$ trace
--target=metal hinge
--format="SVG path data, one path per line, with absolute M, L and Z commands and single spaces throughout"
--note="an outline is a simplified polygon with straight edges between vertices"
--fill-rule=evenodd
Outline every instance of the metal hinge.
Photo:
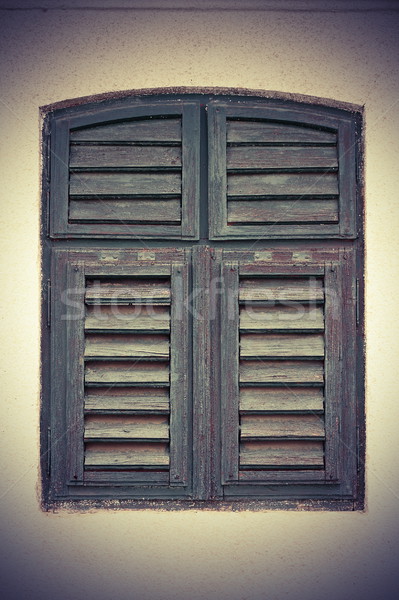
M 356 325 L 358 326 L 360 322 L 360 285 L 359 280 L 360 279 L 356 278 Z
M 52 428 L 48 427 L 47 432 L 47 475 L 50 476 L 51 472 L 51 429 Z
M 51 281 L 49 278 L 47 281 L 47 327 L 51 327 Z

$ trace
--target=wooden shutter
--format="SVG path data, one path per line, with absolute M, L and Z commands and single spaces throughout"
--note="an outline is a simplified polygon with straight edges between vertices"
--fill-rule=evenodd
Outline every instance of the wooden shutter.
M 246 255 L 239 261 L 239 252 L 225 253 L 222 271 L 225 294 L 223 299 L 221 344 L 224 381 L 222 388 L 222 479 L 228 494 L 239 493 L 240 486 L 255 486 L 256 493 L 261 493 L 261 483 L 277 485 L 282 483 L 329 484 L 334 491 L 342 478 L 343 452 L 346 458 L 347 446 L 340 433 L 342 422 L 348 420 L 347 408 L 353 400 L 347 398 L 346 368 L 350 368 L 351 358 L 342 346 L 344 319 L 349 332 L 354 331 L 353 312 L 343 305 L 345 283 L 340 256 L 325 253 L 326 262 L 296 265 L 286 261 L 279 264 L 259 261 L 248 262 Z
M 242 238 L 304 237 L 308 238 L 327 237 L 354 237 L 355 207 L 356 197 L 354 159 L 355 146 L 354 127 L 347 114 L 324 109 L 296 109 L 279 106 L 267 108 L 251 103 L 226 103 L 215 101 L 209 106 L 209 172 L 210 234 L 212 239 L 223 238 L 237 239 Z
M 173 260 L 136 261 L 137 252 L 120 252 L 117 262 L 111 258 L 113 253 L 101 252 L 101 262 L 98 255 L 60 251 L 53 267 L 60 276 L 64 272 L 67 293 L 71 294 L 70 301 L 64 307 L 67 311 L 60 323 L 54 322 L 54 335 L 59 336 L 65 328 L 67 336 L 65 371 L 57 374 L 67 378 L 65 405 L 66 425 L 67 479 L 70 487 L 112 484 L 165 486 L 165 494 L 187 487 L 189 480 L 188 450 L 189 384 L 187 361 L 188 315 L 185 303 L 188 292 L 188 268 L 183 251 L 177 252 Z M 64 362 L 54 367 L 62 372 Z
M 124 106 L 110 110 L 78 111 L 72 114 L 55 116 L 52 126 L 51 205 L 55 210 L 50 219 L 51 236 L 151 238 L 196 238 L 198 234 L 199 113 L 197 103 L 166 103 L 161 106 L 155 104 Z

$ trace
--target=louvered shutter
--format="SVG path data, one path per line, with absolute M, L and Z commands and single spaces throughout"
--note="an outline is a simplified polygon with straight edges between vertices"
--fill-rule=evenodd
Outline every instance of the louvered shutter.
M 133 506 L 155 506 L 157 501 L 178 500 L 182 506 L 255 506 L 299 507 L 352 509 L 363 507 L 363 252 L 360 140 L 361 111 L 353 107 L 339 108 L 258 97 L 206 94 L 133 96 L 52 110 L 45 122 L 46 167 L 43 179 L 43 264 L 45 275 L 43 341 L 43 394 L 51 400 L 42 404 L 42 464 L 44 499 L 48 506 L 93 499 L 104 507 L 114 500 Z
M 285 257 L 280 263 L 255 261 L 248 262 L 248 256 L 225 252 L 222 273 L 225 291 L 222 310 L 222 371 L 226 380 L 222 390 L 222 478 L 227 494 L 240 494 L 240 487 L 254 487 L 253 493 L 262 494 L 261 483 L 276 485 L 284 483 L 328 484 L 335 494 L 339 485 L 344 489 L 349 485 L 346 471 L 353 463 L 353 457 L 347 455 L 348 445 L 341 432 L 341 426 L 353 417 L 353 399 L 348 391 L 347 369 L 351 370 L 350 338 L 354 331 L 353 312 L 343 301 L 344 288 L 350 284 L 350 274 L 343 272 L 342 255 L 324 252 L 324 261 L 294 264 Z
M 209 222 L 211 239 L 269 238 L 302 237 L 310 238 L 325 237 L 355 237 L 356 186 L 354 166 L 355 142 L 354 125 L 348 115 L 330 109 L 314 108 L 269 107 L 247 102 L 231 102 L 213 101 L 209 107 Z
M 188 314 L 185 304 L 188 294 L 188 269 L 184 251 L 176 252 L 172 259 L 164 254 L 164 260 L 137 261 L 137 252 L 119 252 L 117 261 L 113 252 L 92 253 L 59 251 L 56 256 L 53 269 L 63 280 L 65 288 L 60 287 L 53 324 L 54 338 L 65 336 L 65 363 L 61 356 L 54 356 L 54 366 L 61 381 L 65 381 L 66 420 L 64 432 L 67 456 L 66 477 L 69 486 L 83 487 L 93 485 L 122 484 L 137 487 L 150 485 L 162 495 L 159 486 L 164 486 L 166 495 L 174 495 L 173 488 L 180 495 L 189 482 L 188 447 L 190 385 L 187 366 Z M 57 387 L 53 394 L 62 393 Z M 152 496 L 150 491 L 142 494 Z
M 54 210 L 50 219 L 50 232 L 53 237 L 64 237 L 187 238 L 197 238 L 199 171 L 199 106 L 193 102 L 166 102 L 161 105 L 135 102 L 132 106 L 90 111 L 77 109 L 73 114 L 55 116 L 52 126 L 53 149 L 51 159 L 50 203 Z

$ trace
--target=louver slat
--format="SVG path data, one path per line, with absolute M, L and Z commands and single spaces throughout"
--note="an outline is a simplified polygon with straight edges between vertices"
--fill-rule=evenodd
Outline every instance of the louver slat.
M 108 173 L 100 172 L 89 173 L 85 172 L 81 172 L 71 174 L 70 181 L 70 196 L 104 196 L 108 195 L 117 196 L 125 195 L 134 196 L 149 195 L 149 196 L 172 195 L 180 194 L 181 190 L 181 180 L 180 176 L 176 174 L 140 173 L 116 173 L 112 172 Z
M 333 174 L 319 174 L 299 173 L 296 174 L 237 175 L 233 174 L 228 177 L 228 195 L 232 197 L 242 196 L 247 197 L 253 197 L 260 196 L 265 197 L 270 196 L 274 197 L 299 196 L 308 196 L 312 197 L 320 195 L 332 196 L 337 195 L 338 191 L 337 177 Z
M 320 306 L 293 305 L 295 306 L 275 306 L 271 305 L 266 307 L 248 304 L 241 307 L 240 316 L 240 329 L 244 332 L 259 332 L 286 330 L 290 331 L 297 330 L 314 331 L 312 330 L 323 331 L 324 327 L 324 319 L 323 308 Z
M 293 125 L 285 123 L 269 122 L 258 120 L 239 120 L 229 119 L 227 122 L 227 143 L 286 143 L 335 144 L 336 140 L 335 134 L 327 131 L 320 130 L 310 127 L 305 127 L 300 125 Z
M 335 146 L 316 147 L 308 146 L 299 147 L 295 146 L 227 146 L 227 169 L 240 171 L 257 170 L 292 170 L 293 168 L 308 169 L 336 170 L 338 168 L 337 153 Z
M 89 167 L 96 168 L 142 168 L 144 167 L 163 168 L 181 167 L 181 147 L 129 146 L 76 145 L 71 147 L 70 154 L 70 166 L 73 170 L 82 169 Z
M 304 201 L 298 199 L 296 200 L 283 200 L 279 201 L 267 200 L 258 200 L 255 202 L 251 200 L 230 201 L 228 215 L 229 223 L 253 224 L 259 224 L 259 222 L 278 223 L 308 223 L 321 221 L 331 223 L 338 222 L 338 200 L 316 200 L 312 199 Z
M 166 119 L 158 118 L 150 118 L 142 120 L 133 120 L 93 126 L 80 129 L 71 130 L 71 141 L 76 142 L 168 142 L 181 142 L 181 120 L 176 118 L 170 118 Z
M 240 459 L 242 468 L 247 469 L 308 469 L 322 468 L 324 464 L 323 442 L 269 442 L 265 443 L 259 442 L 249 444 L 242 443 Z
M 85 327 L 86 331 L 100 331 L 141 332 L 150 331 L 148 332 L 168 333 L 170 328 L 170 315 L 168 307 L 158 306 L 150 306 L 146 303 L 145 305 L 127 306 L 123 305 L 111 306 L 88 306 Z
M 142 223 L 148 224 L 152 222 L 157 223 L 167 222 L 170 224 L 178 224 L 181 219 L 181 203 L 179 199 L 174 199 L 162 200 L 158 199 L 142 200 L 132 200 L 106 199 L 102 198 L 100 203 L 97 199 L 83 200 L 70 200 L 70 222 L 82 222 L 95 223 L 97 220 L 105 223 L 122 223 L 129 224 Z
M 110 388 L 106 387 L 104 388 L 88 388 L 86 392 L 85 403 L 85 414 L 168 414 L 170 406 L 168 388 Z
M 91 443 L 87 445 L 85 463 L 86 467 L 90 469 L 141 469 L 168 469 L 169 463 L 169 457 L 166 444 L 146 444 L 122 443 L 118 444 L 104 443 Z

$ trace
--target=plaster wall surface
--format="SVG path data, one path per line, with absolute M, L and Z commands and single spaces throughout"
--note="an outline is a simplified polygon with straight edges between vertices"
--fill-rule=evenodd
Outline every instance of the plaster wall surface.
M 397 384 L 398 332 L 397 306 L 398 206 L 398 38 L 399 7 L 397 2 L 279 2 L 248 2 L 205 2 L 174 2 L 93 2 L 43 2 L 46 10 L 36 9 L 33 1 L 0 2 L 1 93 L 0 97 L 1 167 L 0 268 L 2 280 L 0 317 L 2 328 L 0 447 L 2 474 L 0 482 L 2 598 L 6 599 L 191 600 L 321 600 L 389 600 L 397 597 L 399 545 L 398 397 Z M 366 127 L 367 359 L 367 509 L 361 513 L 313 512 L 229 512 L 93 511 L 82 514 L 63 512 L 44 514 L 39 508 L 39 310 L 40 278 L 39 249 L 40 145 L 39 107 L 69 98 L 121 90 L 173 86 L 237 87 L 305 94 L 365 105 Z

